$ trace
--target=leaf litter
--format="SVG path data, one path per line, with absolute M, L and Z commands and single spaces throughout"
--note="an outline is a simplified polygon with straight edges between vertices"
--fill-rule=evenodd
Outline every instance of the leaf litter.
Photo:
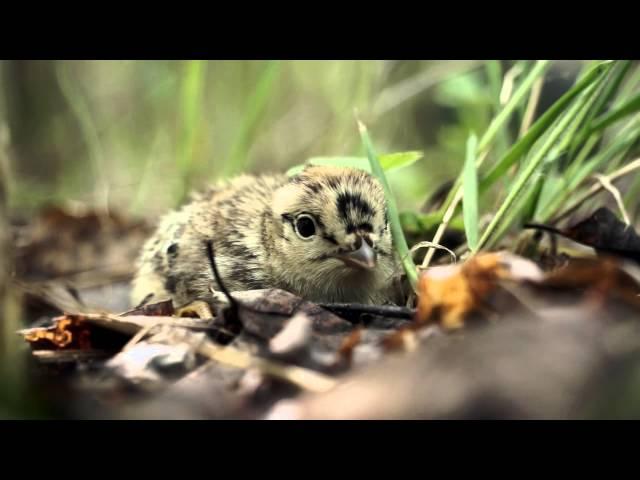
M 71 418 L 271 418 L 584 418 L 637 417 L 640 411 L 631 399 L 615 411 L 606 407 L 626 384 L 612 384 L 608 373 L 614 369 L 620 378 L 631 378 L 640 361 L 640 279 L 638 234 L 609 211 L 602 208 L 589 217 L 563 230 L 548 226 L 530 226 L 592 247 L 597 254 L 578 257 L 554 250 L 529 259 L 506 251 L 479 253 L 455 264 L 435 265 L 420 273 L 415 306 L 318 305 L 278 289 L 230 292 L 232 301 L 211 318 L 183 317 L 170 302 L 149 303 L 133 308 L 126 302 L 126 272 L 107 267 L 114 257 L 131 261 L 144 238 L 145 227 L 118 217 L 102 218 L 97 214 L 72 215 L 56 209 L 35 220 L 36 227 L 22 228 L 17 258 L 16 280 L 25 286 L 25 328 L 18 332 L 30 348 L 32 361 L 43 376 L 58 379 L 60 365 L 71 365 L 64 379 L 69 388 L 65 402 Z M 87 293 L 120 281 L 124 285 L 117 295 L 101 302 L 86 302 Z M 92 252 L 74 265 L 66 259 L 84 242 Z M 59 230 L 64 231 L 51 246 L 57 254 L 40 252 Z M 41 301 L 39 310 L 32 307 L 35 300 Z

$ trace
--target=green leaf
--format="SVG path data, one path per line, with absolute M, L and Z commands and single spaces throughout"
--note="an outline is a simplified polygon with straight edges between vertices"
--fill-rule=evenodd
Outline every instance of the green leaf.
M 478 186 L 476 164 L 476 152 L 478 140 L 476 135 L 472 134 L 467 141 L 465 162 L 463 172 L 463 212 L 465 231 L 467 239 L 467 244 L 473 253 L 477 250 L 479 234 L 478 233 L 479 226 L 478 221 Z
M 383 155 L 379 155 L 379 160 L 382 167 L 385 172 L 388 172 L 409 166 L 419 160 L 423 157 L 423 152 L 419 151 L 409 151 L 407 152 L 402 152 Z
M 362 157 L 342 156 L 343 157 L 314 157 L 309 159 L 306 164 L 294 166 L 287 171 L 287 175 L 292 176 L 296 175 L 303 171 L 305 167 L 309 165 L 322 166 L 330 166 L 354 168 L 360 169 L 372 173 L 371 167 L 369 161 L 366 157 Z M 423 153 L 419 151 L 410 151 L 381 155 L 378 158 L 383 170 L 388 172 L 407 167 L 411 165 L 423 157 Z

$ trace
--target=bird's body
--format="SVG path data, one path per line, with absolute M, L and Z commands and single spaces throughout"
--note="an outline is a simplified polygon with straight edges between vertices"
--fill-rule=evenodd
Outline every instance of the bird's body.
M 281 288 L 311 301 L 329 302 L 387 303 L 395 301 L 393 279 L 398 270 L 389 230 L 383 189 L 377 180 L 364 171 L 330 167 L 309 167 L 291 179 L 285 175 L 241 176 L 212 188 L 196 197 L 179 210 L 171 212 L 161 219 L 155 234 L 146 242 L 139 260 L 133 286 L 132 300 L 137 304 L 153 294 L 153 300 L 172 299 L 178 307 L 199 300 L 214 304 L 215 291 L 219 292 L 206 251 L 206 242 L 212 241 L 216 264 L 225 287 L 231 291 L 272 288 Z

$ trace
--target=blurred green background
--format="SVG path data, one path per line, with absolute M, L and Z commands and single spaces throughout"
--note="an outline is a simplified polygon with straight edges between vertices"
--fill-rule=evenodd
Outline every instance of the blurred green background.
M 483 132 L 498 107 L 484 61 L 7 61 L 0 63 L 0 138 L 10 158 L 9 209 L 27 213 L 45 204 L 85 205 L 153 218 L 181 202 L 188 191 L 205 183 L 241 172 L 283 171 L 312 157 L 362 154 L 361 145 L 354 118 L 354 109 L 368 125 L 379 153 L 422 149 L 425 157 L 410 168 L 391 173 L 390 179 L 401 209 L 417 208 L 442 182 L 458 174 L 464 158 L 465 141 L 470 131 Z M 505 72 L 511 64 L 503 62 Z

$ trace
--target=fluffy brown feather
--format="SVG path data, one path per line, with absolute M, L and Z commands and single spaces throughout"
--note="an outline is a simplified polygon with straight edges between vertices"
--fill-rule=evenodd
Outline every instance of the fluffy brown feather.
M 232 291 L 269 288 L 281 288 L 312 301 L 333 302 L 386 303 L 396 301 L 393 281 L 399 272 L 388 225 L 384 192 L 379 182 L 366 172 L 353 169 L 326 167 L 307 167 L 302 173 L 290 178 L 283 175 L 241 176 L 217 186 L 198 196 L 179 210 L 171 212 L 161 219 L 156 232 L 146 243 L 138 262 L 132 297 L 135 304 L 152 294 L 154 300 L 171 298 L 178 307 L 200 299 L 214 304 L 219 287 L 213 278 L 205 247 L 207 240 L 213 240 L 216 263 L 226 287 Z M 351 257 L 375 259 L 375 266 L 362 267 L 349 261 Z

